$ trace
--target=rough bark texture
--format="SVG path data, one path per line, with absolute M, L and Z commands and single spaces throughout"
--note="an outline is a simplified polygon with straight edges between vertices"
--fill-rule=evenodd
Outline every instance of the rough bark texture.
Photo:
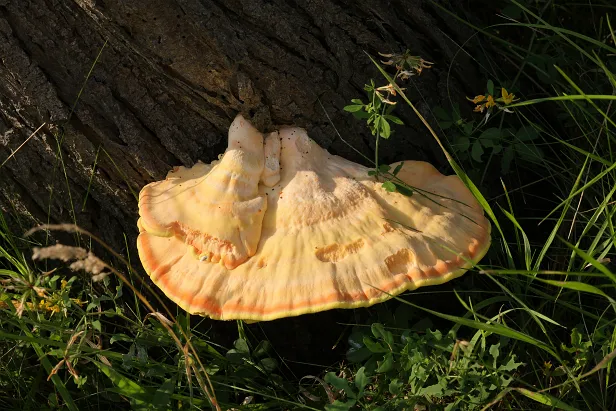
M 198 160 L 209 162 L 225 149 L 227 128 L 238 111 L 251 118 L 264 131 L 279 123 L 304 126 L 318 143 L 336 153 L 361 163 L 361 158 L 337 138 L 327 114 L 339 132 L 360 151 L 372 157 L 373 139 L 363 125 L 341 110 L 352 98 L 363 97 L 363 84 L 371 77 L 380 78 L 364 52 L 371 53 L 410 50 L 437 64 L 408 85 L 409 93 L 425 116 L 431 117 L 428 107 L 444 106 L 477 89 L 471 80 L 477 77 L 472 65 L 458 47 L 470 34 L 428 1 L 327 0 L 0 0 L 0 164 L 42 124 L 47 124 L 0 168 L 0 208 L 28 217 L 22 221 L 23 229 L 39 222 L 75 222 L 99 235 L 118 250 L 125 250 L 124 232 L 131 248 L 137 233 L 137 194 L 144 184 L 162 178 L 173 165 L 191 165 Z M 408 126 L 397 128 L 397 133 L 382 147 L 383 160 L 424 159 L 443 167 L 443 158 L 430 137 L 408 109 L 398 111 Z

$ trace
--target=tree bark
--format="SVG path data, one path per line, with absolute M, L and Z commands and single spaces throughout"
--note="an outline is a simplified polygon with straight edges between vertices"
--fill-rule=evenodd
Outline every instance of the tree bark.
M 429 108 L 448 105 L 477 90 L 475 68 L 458 46 L 469 38 L 467 30 L 428 1 L 341 0 L 0 0 L 0 164 L 13 154 L 0 169 L 0 208 L 9 214 L 20 215 L 23 230 L 41 222 L 74 222 L 97 234 L 117 250 L 132 248 L 137 234 L 137 194 L 143 185 L 162 178 L 175 165 L 192 166 L 198 159 L 208 163 L 225 150 L 227 127 L 239 111 L 265 132 L 280 124 L 294 124 L 307 128 L 310 136 L 330 151 L 360 163 L 364 161 L 337 136 L 334 127 L 357 149 L 372 158 L 374 140 L 363 124 L 341 110 L 353 98 L 364 98 L 363 86 L 370 78 L 381 79 L 364 51 L 375 57 L 378 52 L 401 52 L 407 49 L 436 64 L 406 86 L 423 115 L 432 120 Z M 382 160 L 425 159 L 441 167 L 446 164 L 435 143 L 409 109 L 400 105 L 398 113 L 406 124 L 381 148 Z M 46 126 L 19 148 L 43 122 Z

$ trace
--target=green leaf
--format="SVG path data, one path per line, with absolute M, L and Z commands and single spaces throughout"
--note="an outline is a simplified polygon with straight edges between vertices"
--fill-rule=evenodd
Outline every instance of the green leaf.
M 383 361 L 378 362 L 378 367 L 376 370 L 377 373 L 384 373 L 389 372 L 392 368 L 393 370 L 393 355 L 391 352 L 386 354 L 383 360 Z
M 451 118 L 454 123 L 458 123 L 461 119 L 461 112 L 459 106 L 459 104 L 455 104 L 453 107 L 452 113 L 452 117 Z
M 391 134 L 391 130 L 390 126 L 388 122 L 385 118 L 381 117 L 380 123 L 380 134 L 383 138 L 387 139 L 389 138 Z
M 378 166 L 380 172 L 385 173 L 389 172 L 391 168 L 391 166 L 387 164 L 380 164 L 379 167 Z
M 359 348 L 351 348 L 347 351 L 346 356 L 349 361 L 353 363 L 360 363 L 364 361 L 370 357 L 372 353 L 367 347 L 363 346 Z
M 176 323 L 178 327 L 186 333 L 190 333 L 190 314 L 178 314 L 176 318 Z
M 494 142 L 492 140 L 484 139 L 479 139 L 479 141 L 483 147 L 490 148 L 491 148 L 494 146 Z
M 376 98 L 375 100 L 374 98 L 374 103 L 371 105 L 369 106 L 373 108 L 375 112 L 381 112 L 381 110 L 379 110 L 382 104 L 383 104 L 380 99 Z
M 268 357 L 269 358 L 264 358 L 259 361 L 259 363 L 264 370 L 265 372 L 270 373 L 274 371 L 278 366 L 278 364 L 276 360 Z
M 483 131 L 479 137 L 480 140 L 497 140 L 495 141 L 501 140 L 504 136 L 500 128 L 492 127 L 494 128 L 489 128 Z
M 501 165 L 501 169 L 503 174 L 508 174 L 510 170 L 511 163 L 514 157 L 514 151 L 513 147 L 510 146 L 505 149 Z
M 119 299 L 123 294 L 123 288 L 121 283 L 120 285 L 116 286 L 116 293 L 114 297 L 114 299 Z
M 247 354 L 245 353 L 238 352 L 238 351 L 234 349 L 230 349 L 226 354 L 225 356 L 227 360 L 234 364 L 243 364 L 245 359 L 247 358 Z
M 350 398 L 356 398 L 356 394 L 351 387 L 346 379 L 341 378 L 337 376 L 333 372 L 329 372 L 325 375 L 324 380 L 325 382 L 331 385 L 336 389 L 344 391 L 346 395 Z
M 121 374 L 113 368 L 103 363 L 92 361 L 111 381 L 116 388 L 115 392 L 135 400 L 139 403 L 143 403 L 148 402 L 151 398 L 147 390 L 143 387 L 129 378 Z
M 50 405 L 55 408 L 59 408 L 59 405 L 58 398 L 55 392 L 51 392 L 50 394 L 49 392 L 48 399 L 49 405 Z
M 524 125 L 517 132 L 515 137 L 520 141 L 530 141 L 534 140 L 538 137 L 539 133 L 535 128 L 529 125 Z
M 373 323 L 370 328 L 371 328 L 371 332 L 375 338 L 381 338 L 385 330 L 383 325 L 379 323 Z
M 395 192 L 396 190 L 396 186 L 394 183 L 390 181 L 387 181 L 382 184 L 382 188 L 389 192 Z
M 404 164 L 404 161 L 402 162 L 396 166 L 393 172 L 393 175 L 396 176 L 401 170 Z
M 614 304 L 614 300 L 600 289 L 592 285 L 586 283 L 574 281 L 562 281 L 548 280 L 536 277 L 535 279 L 548 284 L 555 286 L 569 289 L 581 292 L 591 293 L 597 295 L 599 295 L 607 299 Z
M 466 151 L 469 149 L 470 145 L 470 140 L 468 137 L 464 136 L 459 136 L 454 140 L 454 144 L 452 148 L 454 148 L 454 150 L 458 152 L 462 151 Z
M 447 111 L 440 107 L 436 107 L 433 109 L 433 113 L 437 119 L 438 120 L 448 121 L 452 121 L 452 118 Z
M 561 400 L 548 394 L 535 392 L 529 390 L 524 388 L 515 388 L 516 391 L 519 392 L 528 398 L 533 400 L 537 402 L 550 407 L 567 411 L 577 411 L 579 410 L 567 404 Z
M 469 123 L 465 123 L 462 128 L 465 135 L 470 137 L 473 131 L 473 126 L 474 126 L 473 122 L 467 122 Z
M 364 344 L 363 339 L 365 335 L 362 331 L 354 330 L 349 336 L 347 341 L 351 349 L 352 348 L 359 348 L 364 347 Z
M 101 332 L 102 328 L 101 329 L 101 324 L 100 320 L 95 320 L 93 321 L 92 322 L 92 326 L 96 331 Z
M 498 367 L 498 370 L 509 372 L 514 371 L 521 366 L 525 364 L 523 363 L 519 363 L 515 362 L 515 355 L 512 355 L 507 364 L 502 365 Z
M 104 301 L 108 301 L 113 300 L 108 296 L 102 296 L 94 298 L 87 306 L 85 311 L 89 311 L 95 308 L 101 307 L 101 302 Z
M 59 359 L 63 358 L 65 353 L 65 350 L 58 348 L 57 349 L 53 349 L 48 351 L 48 355 L 56 358 Z
M 355 385 L 359 392 L 358 398 L 359 397 L 361 397 L 364 389 L 369 382 L 370 381 L 369 377 L 366 376 L 365 371 L 365 367 L 361 367 L 357 372 L 355 376 Z
M 471 156 L 474 160 L 478 162 L 482 162 L 481 158 L 484 153 L 484 150 L 479 140 L 478 140 L 473 143 L 471 152 Z
M 382 324 L 378 323 L 373 323 L 371 326 L 371 331 L 374 336 L 374 337 L 379 338 L 385 341 L 390 347 L 393 345 L 394 341 L 393 335 L 390 331 L 386 330 Z
M 259 358 L 267 356 L 271 349 L 271 344 L 270 342 L 266 340 L 262 340 L 257 346 L 254 350 L 253 354 L 255 358 Z
M 389 392 L 394 395 L 398 395 L 402 392 L 402 388 L 403 384 L 401 381 L 396 378 L 392 380 L 391 381 L 389 385 Z
M 432 385 L 421 389 L 421 395 L 425 395 L 437 397 L 441 397 L 443 394 L 443 389 L 442 384 L 439 383 Z
M 405 185 L 398 183 L 394 183 L 398 192 L 401 194 L 409 197 L 413 195 L 414 193 L 414 191 L 410 188 L 409 188 Z
M 234 347 L 237 352 L 247 354 L 250 352 L 249 347 L 245 339 L 237 339 L 234 343 Z
M 121 334 L 114 334 L 110 339 L 110 344 L 112 344 L 117 341 L 131 342 L 134 341 L 134 338 L 129 336 L 125 334 L 119 333 Z
M 348 105 L 343 107 L 343 110 L 351 113 L 359 111 L 363 109 L 364 107 L 364 105 Z
M 351 103 L 352 102 L 356 104 L 361 105 L 363 106 L 364 104 L 362 100 L 360 99 L 351 99 Z
M 493 357 L 493 368 L 496 368 L 497 361 L 499 354 L 500 343 L 498 343 L 491 346 L 489 350 L 490 355 Z
M 250 349 L 247 342 L 243 338 L 238 338 L 232 345 L 236 348 L 231 349 L 226 353 L 225 357 L 234 364 L 243 364 L 245 359 L 249 357 L 250 353 Z
M 164 381 L 154 394 L 151 400 L 151 404 L 155 407 L 156 410 L 164 411 L 167 410 L 174 390 L 175 380 L 174 378 L 169 378 Z
M 429 340 L 433 340 L 434 341 L 439 342 L 443 339 L 443 335 L 441 331 L 437 329 L 434 331 L 430 330 L 432 329 L 427 329 L 426 332 L 426 336 Z
M 372 339 L 366 336 L 362 339 L 364 344 L 371 352 L 376 353 L 385 353 L 390 351 L 387 348 L 383 347 L 383 345 L 378 342 L 373 341 Z
M 364 361 L 372 355 L 372 352 L 367 348 L 365 346 L 363 342 L 364 334 L 358 331 L 353 331 L 350 335 L 348 339 L 349 348 L 346 354 L 347 358 L 350 362 L 357 363 Z
M 403 121 L 399 118 L 395 116 L 391 115 L 385 115 L 384 117 L 388 120 L 395 124 L 402 125 L 404 125 Z
M 347 411 L 351 409 L 355 404 L 356 400 L 353 399 L 346 402 L 342 402 L 339 400 L 334 401 L 334 403 L 326 405 L 324 406 L 325 410 L 330 411 Z
M 355 118 L 360 119 L 367 119 L 371 117 L 371 114 L 366 111 L 355 111 L 357 112 L 352 112 L 352 114 Z
M 487 83 L 487 90 L 490 95 L 494 96 L 494 84 L 492 80 L 488 80 Z

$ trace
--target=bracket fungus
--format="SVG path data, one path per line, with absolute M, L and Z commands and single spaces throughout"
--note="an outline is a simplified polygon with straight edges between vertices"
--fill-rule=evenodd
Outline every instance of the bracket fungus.
M 198 163 L 191 168 L 177 167 L 163 180 L 146 185 L 139 195 L 138 250 L 144 268 L 153 281 L 170 298 L 188 312 L 225 320 L 237 319 L 263 321 L 332 309 L 369 306 L 418 287 L 443 283 L 461 275 L 485 254 L 490 244 L 490 225 L 477 201 L 457 176 L 444 176 L 427 162 L 405 161 L 396 176 L 417 191 L 412 196 L 386 191 L 375 177 L 368 175 L 368 168 L 331 154 L 311 140 L 304 129 L 286 127 L 265 136 L 239 115 L 230 126 L 228 147 L 223 156 L 210 164 Z

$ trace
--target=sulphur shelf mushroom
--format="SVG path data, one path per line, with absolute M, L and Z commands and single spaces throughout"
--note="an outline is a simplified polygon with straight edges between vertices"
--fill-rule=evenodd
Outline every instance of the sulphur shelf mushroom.
M 223 156 L 210 164 L 198 163 L 191 168 L 178 167 L 169 172 L 166 179 L 146 185 L 139 195 L 138 248 L 141 261 L 150 278 L 171 299 L 188 312 L 225 320 L 238 319 L 263 321 L 332 309 L 369 306 L 418 287 L 443 283 L 461 275 L 485 254 L 490 244 L 490 225 L 476 200 L 457 176 L 444 176 L 427 162 L 405 161 L 396 176 L 417 191 L 411 196 L 385 190 L 367 168 L 334 155 L 321 148 L 301 128 L 284 128 L 265 136 L 239 115 L 230 126 L 228 147 Z

